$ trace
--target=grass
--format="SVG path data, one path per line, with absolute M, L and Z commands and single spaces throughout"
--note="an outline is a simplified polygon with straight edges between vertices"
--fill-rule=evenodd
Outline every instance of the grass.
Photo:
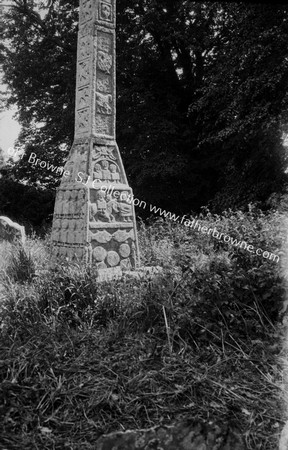
M 227 422 L 241 430 L 248 449 L 275 450 L 285 418 L 285 403 L 282 398 L 286 377 L 283 365 L 285 332 L 278 323 L 280 309 L 285 292 L 281 265 L 251 257 L 250 253 L 236 250 L 177 224 L 158 221 L 148 227 L 141 225 L 139 235 L 143 263 L 161 265 L 164 273 L 153 280 L 119 280 L 98 285 L 92 269 L 76 266 L 61 266 L 48 270 L 49 250 L 47 243 L 34 239 L 28 240 L 29 270 L 14 272 L 19 263 L 6 258 L 7 266 L 2 268 L 2 280 L 6 281 L 2 301 L 0 351 L 1 426 L 0 449 L 94 449 L 97 436 L 110 431 L 149 427 L 162 423 L 170 423 L 177 418 L 190 417 L 206 420 L 213 418 Z M 249 240 L 258 245 L 269 245 L 269 250 L 277 252 L 283 243 L 281 217 L 276 213 L 263 216 L 257 211 L 251 211 L 242 218 Z M 221 216 L 203 216 L 202 220 L 210 223 L 217 219 L 217 226 L 231 233 L 240 220 L 240 212 Z

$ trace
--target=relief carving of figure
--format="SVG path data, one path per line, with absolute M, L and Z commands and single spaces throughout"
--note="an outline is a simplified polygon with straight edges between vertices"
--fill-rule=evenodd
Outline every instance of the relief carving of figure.
M 132 220 L 132 206 L 129 202 L 129 193 L 126 191 L 122 191 L 120 198 L 120 202 L 119 200 L 118 203 L 120 218 L 125 222 L 131 222 Z
M 78 172 L 76 172 L 75 170 L 76 176 L 79 172 L 86 173 L 87 161 L 86 157 L 81 155 L 82 157 L 83 158 L 79 159 Z
M 56 219 L 54 222 L 54 224 L 52 232 L 52 241 L 57 242 L 59 239 L 59 231 L 61 226 L 61 222 L 60 219 Z
M 111 180 L 111 174 L 109 169 L 109 165 L 108 161 L 104 160 L 102 162 L 102 168 L 103 168 L 102 172 L 102 176 L 104 181 L 108 181 Z
M 103 178 L 102 169 L 99 163 L 97 163 L 94 165 L 93 178 L 95 180 L 102 180 Z
M 101 220 L 107 221 L 110 222 L 111 220 L 107 208 L 107 203 L 105 199 L 105 194 L 104 192 L 100 190 L 97 194 L 96 206 L 97 208 L 97 217 Z
M 76 221 L 72 220 L 69 220 L 68 226 L 67 241 L 70 244 L 74 244 L 75 236 L 75 229 Z
M 59 216 L 59 215 L 63 214 L 62 207 L 63 209 L 63 202 L 64 194 L 62 190 L 59 190 L 57 196 L 55 207 L 55 215 Z
M 95 221 L 96 221 L 97 210 L 97 206 L 96 203 L 92 203 L 90 204 L 89 213 L 89 220 L 90 222 Z
M 60 239 L 62 243 L 67 243 L 68 227 L 68 222 L 70 222 L 66 219 L 65 218 L 62 222 L 62 224 L 60 234 Z
M 70 192 L 68 189 L 64 194 L 64 199 L 63 203 L 62 214 L 67 218 L 69 214 L 69 209 L 70 203 L 69 205 L 70 199 Z
M 84 226 L 83 222 L 77 222 L 76 225 L 75 242 L 75 244 L 79 245 L 83 243 L 84 239 L 83 230 L 84 232 Z
M 97 112 L 102 114 L 111 115 L 112 113 L 112 95 L 110 94 L 102 94 L 97 92 L 96 94 L 96 98 Z
M 115 215 L 116 213 L 116 216 L 119 211 L 117 200 L 114 198 L 109 194 L 106 195 L 107 206 L 107 210 L 110 217 L 112 221 L 115 221 Z
M 112 66 L 112 55 L 109 54 L 102 51 L 99 51 L 98 54 L 98 65 L 99 69 L 108 74 L 110 74 L 110 73 Z
M 99 50 L 100 50 L 106 53 L 109 53 L 110 49 L 111 49 L 112 39 L 111 40 L 112 35 L 106 36 L 108 35 L 100 35 L 98 38 L 98 46 Z
M 94 203 L 90 204 L 90 212 L 89 216 L 90 221 L 100 221 L 109 222 L 113 221 L 114 218 L 112 214 L 111 215 L 112 209 L 111 204 L 108 205 L 105 196 L 105 192 L 104 192 L 100 190 L 97 193 L 96 203 Z
M 85 212 L 85 201 L 84 203 L 85 197 L 85 191 L 82 189 L 78 191 L 77 202 L 76 201 L 75 214 L 79 217 L 81 217 Z
M 96 86 L 97 91 L 99 91 L 105 93 L 111 92 L 111 88 L 110 85 L 109 78 L 104 78 L 100 79 L 97 79 Z
M 85 249 L 81 247 L 77 247 L 76 249 L 75 247 L 75 252 L 76 258 L 79 258 L 81 260 L 83 257 L 85 253 Z
M 111 5 L 105 3 L 101 3 L 100 8 L 100 15 L 101 19 L 108 21 L 111 21 L 112 18 L 112 14 Z
M 117 168 L 115 164 L 110 164 L 111 178 L 112 181 L 116 182 L 120 182 L 120 175 L 117 171 Z
M 110 135 L 111 134 L 109 118 L 111 118 L 108 116 L 96 116 L 96 125 L 97 133 L 106 135 Z
M 71 195 L 69 207 L 69 217 L 71 217 L 73 216 L 75 211 L 75 207 L 77 195 L 77 190 L 72 190 L 71 193 Z

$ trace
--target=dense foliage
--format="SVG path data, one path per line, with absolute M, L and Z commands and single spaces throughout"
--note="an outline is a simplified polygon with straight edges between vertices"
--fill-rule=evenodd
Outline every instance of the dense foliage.
M 62 262 L 50 269 L 50 250 L 43 241 L 29 240 L 26 257 L 20 249 L 11 257 L 7 251 L 1 262 L 2 299 L 0 313 L 0 337 L 1 443 L 4 448 L 19 449 L 37 447 L 45 449 L 57 448 L 92 449 L 99 434 L 115 430 L 148 427 L 161 423 L 170 423 L 177 417 L 192 417 L 196 420 L 214 419 L 237 426 L 245 438 L 248 449 L 275 450 L 284 415 L 280 398 L 283 381 L 277 356 L 279 349 L 279 334 L 277 322 L 284 294 L 281 278 L 281 265 L 228 245 L 212 237 L 189 229 L 182 225 L 158 221 L 150 227 L 142 226 L 140 232 L 140 246 L 144 263 L 161 265 L 163 273 L 153 279 L 125 279 L 97 284 L 94 270 L 76 264 L 67 266 Z M 264 214 L 251 207 L 247 214 L 237 211 L 218 216 L 206 212 L 197 218 L 204 223 L 278 255 L 286 236 L 281 217 L 278 213 Z
M 272 192 L 280 192 L 285 181 L 286 155 L 282 143 L 282 133 L 287 122 L 288 42 L 287 6 L 276 4 L 257 4 L 214 2 L 194 2 L 183 0 L 147 0 L 139 1 L 118 0 L 117 5 L 117 109 L 117 138 L 131 184 L 137 197 L 177 212 L 196 210 L 210 201 L 215 209 L 247 205 L 249 201 L 265 202 Z M 19 109 L 19 119 L 23 127 L 20 141 L 26 145 L 26 154 L 35 151 L 40 159 L 50 160 L 56 165 L 62 165 L 73 138 L 76 55 L 76 40 L 78 13 L 78 0 L 59 0 L 50 2 L 46 9 L 38 10 L 25 0 L 15 2 L 3 33 L 9 45 L 1 44 L 1 62 L 11 93 L 9 103 L 16 103 Z M 24 157 L 14 170 L 17 179 L 33 183 L 39 182 L 51 188 L 58 182 L 53 175 L 30 165 Z

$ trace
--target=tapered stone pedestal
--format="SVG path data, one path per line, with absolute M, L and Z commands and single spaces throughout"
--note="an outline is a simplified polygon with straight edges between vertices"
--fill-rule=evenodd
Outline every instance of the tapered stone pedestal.
M 119 150 L 116 141 L 115 126 L 116 108 L 115 45 L 115 0 L 81 0 L 80 4 L 77 61 L 76 109 L 75 114 L 75 136 L 60 186 L 57 193 L 53 220 L 52 237 L 55 256 L 84 261 L 101 270 L 120 268 L 128 270 L 137 268 L 139 263 L 139 255 L 135 215 L 132 191 L 128 184 Z

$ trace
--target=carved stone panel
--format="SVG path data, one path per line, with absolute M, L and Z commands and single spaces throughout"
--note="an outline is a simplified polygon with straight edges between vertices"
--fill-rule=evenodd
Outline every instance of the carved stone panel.
M 87 107 L 87 109 L 77 111 L 76 116 L 76 129 L 77 133 L 83 133 L 87 131 L 89 131 L 90 119 L 90 111 Z
M 111 77 L 104 75 L 106 74 L 99 73 L 96 82 L 96 90 L 97 92 L 106 94 L 108 93 L 112 93 L 112 81 Z
M 87 34 L 92 35 L 94 28 L 94 24 L 91 22 L 87 22 L 89 23 L 80 24 L 80 27 L 78 32 L 79 36 L 79 37 L 89 35 Z
M 99 113 L 107 115 L 111 115 L 112 113 L 112 95 L 110 94 L 104 94 L 97 92 L 96 95 L 96 112 Z
M 109 54 L 102 51 L 98 51 L 97 58 L 98 68 L 103 72 L 109 75 L 111 74 L 111 71 L 113 63 L 112 55 Z
M 114 56 L 114 34 L 100 30 L 97 32 L 96 49 L 96 75 L 95 112 L 96 116 L 95 121 L 96 133 L 101 135 L 114 136 L 115 131 L 114 127 L 115 107 L 114 90 L 113 80 L 114 74 L 113 60 Z
M 74 161 L 74 165 L 73 178 L 74 181 L 78 182 L 80 181 L 79 177 L 79 173 L 84 174 L 88 173 L 87 172 L 87 164 L 89 156 L 89 148 L 90 148 L 88 139 L 86 140 L 81 142 L 81 141 L 73 146 L 73 153 L 72 157 Z
M 104 21 L 111 22 L 112 22 L 113 18 L 113 16 L 112 5 L 106 2 L 102 1 L 100 1 L 99 6 L 99 19 Z
M 91 243 L 91 261 L 95 267 L 100 268 L 99 264 L 101 263 L 101 267 L 104 268 L 104 263 L 106 267 L 113 267 L 120 266 L 127 269 L 134 266 L 135 251 L 134 253 L 135 245 L 134 241 L 135 236 L 128 232 L 125 233 L 125 243 L 120 243 L 112 237 L 118 232 L 116 231 L 115 224 L 109 233 L 107 230 L 92 232 L 91 231 L 89 239 Z
M 107 182 L 111 182 L 117 184 L 121 183 L 120 176 L 120 170 L 118 164 L 117 164 L 113 162 L 112 163 L 108 160 L 104 159 L 102 160 L 98 160 L 98 162 L 94 163 L 93 168 L 93 181 L 102 182 L 100 181 Z
M 90 106 L 91 98 L 90 88 L 89 87 L 85 87 L 81 89 L 77 92 L 77 109 L 81 109 L 86 108 Z
M 96 133 L 102 135 L 104 135 L 113 136 L 113 124 L 111 116 L 103 116 L 97 115 L 95 121 L 96 129 Z
M 78 84 L 79 87 L 89 84 L 90 80 L 90 66 L 89 61 L 85 60 L 85 61 L 80 62 L 78 66 L 79 67 Z
M 92 49 L 91 42 L 91 37 L 88 35 L 84 36 L 80 36 L 78 43 L 79 53 L 79 61 L 89 58 L 91 54 L 91 47 Z
M 104 146 L 94 145 L 92 155 L 94 162 L 95 160 L 97 161 L 100 159 L 110 159 L 113 163 L 117 159 L 115 155 L 116 151 L 115 152 L 115 147 L 106 145 Z
M 98 33 L 97 40 L 97 44 L 98 50 L 108 54 L 112 54 L 113 52 L 113 36 L 112 34 L 107 32 L 99 31 Z
M 109 223 L 114 222 L 127 223 L 131 223 L 133 219 L 133 214 L 132 197 L 130 191 L 121 189 L 111 192 L 99 189 L 100 190 L 96 190 L 91 189 L 90 197 L 90 201 L 89 218 L 90 222 L 107 222 Z
M 80 8 L 79 19 L 80 24 L 89 20 L 92 18 L 92 9 L 93 1 L 91 0 L 82 0 Z

